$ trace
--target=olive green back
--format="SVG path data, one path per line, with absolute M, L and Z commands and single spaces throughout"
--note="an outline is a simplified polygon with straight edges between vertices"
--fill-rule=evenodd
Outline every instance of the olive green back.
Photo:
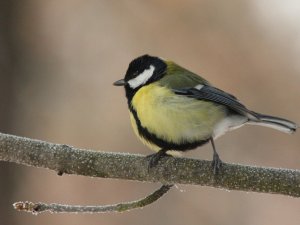
M 209 82 L 204 79 L 196 74 L 181 67 L 173 62 L 169 61 L 166 61 L 168 67 L 166 75 L 161 79 L 159 81 L 160 85 L 165 86 L 171 88 L 179 88 L 194 87 L 197 85 L 202 84 L 209 85 Z

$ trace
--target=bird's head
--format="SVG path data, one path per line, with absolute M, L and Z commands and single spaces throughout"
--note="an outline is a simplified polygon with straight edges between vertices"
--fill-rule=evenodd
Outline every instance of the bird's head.
M 136 91 L 143 86 L 147 85 L 160 79 L 164 76 L 165 72 L 166 72 L 167 66 L 166 62 L 162 59 L 157 57 L 147 55 L 143 55 L 135 59 L 130 63 L 124 78 L 115 82 L 114 83 L 115 86 L 125 86 L 126 92 L 128 88 L 129 89 L 133 90 L 131 91 Z

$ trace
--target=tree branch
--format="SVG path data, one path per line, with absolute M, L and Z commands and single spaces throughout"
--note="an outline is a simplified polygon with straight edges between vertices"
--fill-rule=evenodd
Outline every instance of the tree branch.
M 167 157 L 160 160 L 157 166 L 148 171 L 148 159 L 141 155 L 137 155 L 122 153 L 112 153 L 78 149 L 73 147 L 20 137 L 0 133 L 0 161 L 5 161 L 14 162 L 20 164 L 46 168 L 57 171 L 59 174 L 64 173 L 96 177 L 126 179 L 133 180 L 155 182 L 160 182 L 164 184 L 190 184 L 214 187 L 231 190 L 239 190 L 287 195 L 295 197 L 300 197 L 300 170 L 257 167 L 223 163 L 218 175 L 214 176 L 210 161 L 184 158 Z
M 117 212 L 122 212 L 137 208 L 141 208 L 152 203 L 157 200 L 165 194 L 174 185 L 162 185 L 159 189 L 142 199 L 130 202 L 120 203 L 112 205 L 96 206 L 91 206 L 69 205 L 65 205 L 53 203 L 51 204 L 40 203 L 24 202 L 19 202 L 12 204 L 16 210 L 29 212 L 36 215 L 40 213 L 48 211 L 52 213 L 94 213 Z

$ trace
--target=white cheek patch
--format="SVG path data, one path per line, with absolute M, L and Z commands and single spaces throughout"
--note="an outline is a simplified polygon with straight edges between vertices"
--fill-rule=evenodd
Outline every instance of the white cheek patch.
M 135 78 L 128 81 L 129 86 L 134 89 L 146 83 L 151 77 L 152 76 L 155 69 L 156 68 L 152 65 L 150 65 L 150 68 L 145 70 L 140 74 L 136 77 Z

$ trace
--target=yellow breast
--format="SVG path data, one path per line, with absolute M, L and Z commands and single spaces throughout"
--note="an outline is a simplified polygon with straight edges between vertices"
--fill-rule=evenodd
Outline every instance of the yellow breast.
M 137 114 L 142 126 L 147 129 L 150 133 L 154 134 L 159 138 L 165 141 L 178 144 L 188 141 L 189 142 L 208 139 L 211 135 L 215 126 L 225 115 L 225 111 L 223 106 L 217 106 L 211 102 L 201 101 L 191 98 L 174 94 L 172 91 L 164 87 L 159 86 L 154 83 L 143 87 L 134 95 L 131 103 Z M 159 150 L 159 147 L 140 137 L 143 143 L 147 145 L 154 150 Z M 139 137 L 137 126 L 133 115 L 131 115 L 131 121 L 135 132 Z

